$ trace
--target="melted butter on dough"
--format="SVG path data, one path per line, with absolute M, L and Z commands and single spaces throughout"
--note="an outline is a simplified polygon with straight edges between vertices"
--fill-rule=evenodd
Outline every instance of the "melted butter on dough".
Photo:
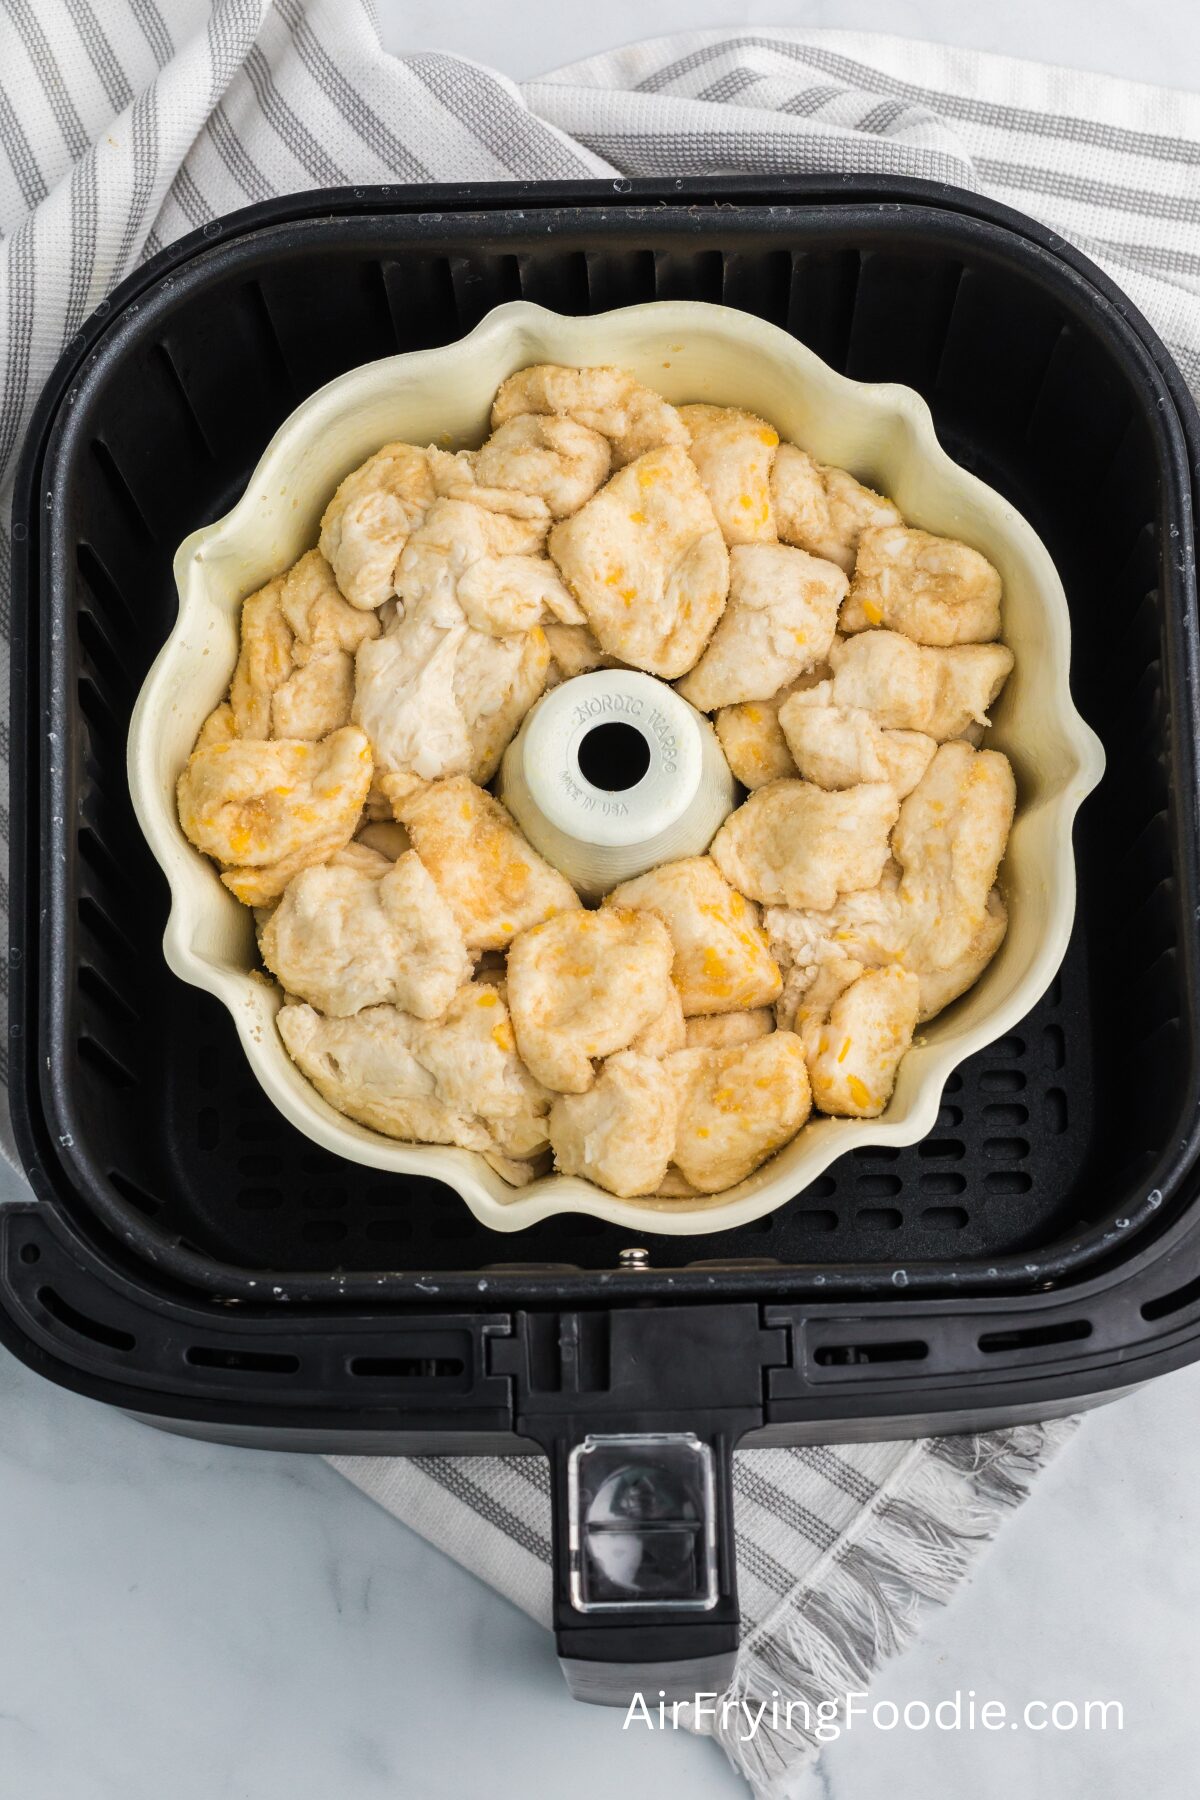
M 551 529 L 548 548 L 565 581 L 578 600 L 601 647 L 624 662 L 671 680 L 685 673 L 696 662 L 724 607 L 729 581 L 729 557 L 710 504 L 691 461 L 683 448 L 669 447 L 648 452 L 615 475 L 579 512 Z
M 702 404 L 681 406 L 678 413 L 690 435 L 690 452 L 727 544 L 734 545 L 759 541 L 774 542 L 776 537 L 770 482 L 771 471 L 779 441 L 778 434 L 765 420 L 739 409 Z
M 674 951 L 672 975 L 685 1015 L 733 1012 L 771 1003 L 781 990 L 781 973 L 769 953 L 757 906 L 731 886 L 708 856 L 670 862 L 615 888 L 604 904 L 649 910 L 662 919 L 671 935 Z
M 318 744 L 292 740 L 232 740 L 194 751 L 177 785 L 179 818 L 190 841 L 226 868 L 225 882 L 239 898 L 252 905 L 277 896 L 294 873 L 329 856 L 348 842 L 358 823 L 373 771 L 369 743 L 356 727 L 344 727 Z
M 508 992 L 519 1049 L 531 1071 L 547 1086 L 562 1092 L 581 1093 L 592 1086 L 595 1062 L 627 1047 L 668 1009 L 671 997 L 672 940 L 662 921 L 649 913 L 608 905 L 597 912 L 569 911 L 520 934 L 511 945 L 508 960 Z
M 847 586 L 842 570 L 801 550 L 778 544 L 739 545 L 731 550 L 728 603 L 699 662 L 676 684 L 679 692 L 702 712 L 772 696 L 805 672 L 825 660 L 833 643 L 839 608 Z
M 502 949 L 519 933 L 559 913 L 580 908 L 579 898 L 568 882 L 530 847 L 502 804 L 464 777 L 454 777 L 429 785 L 400 804 L 399 814 L 421 859 L 451 909 L 468 946 L 473 950 Z
M 742 1181 L 795 1135 L 811 1112 L 811 1093 L 801 1038 L 789 1031 L 777 1031 L 741 1044 L 686 1049 L 667 1060 L 677 1089 L 678 1125 L 672 1161 L 687 1183 L 702 1193 L 719 1192 Z
M 550 1109 L 549 1132 L 557 1169 L 564 1174 L 581 1176 L 624 1198 L 656 1192 L 665 1177 L 675 1142 L 677 1114 L 676 1086 L 670 1074 L 660 1059 L 626 1050 L 606 1059 L 593 1086 L 587 1092 L 558 1095 Z

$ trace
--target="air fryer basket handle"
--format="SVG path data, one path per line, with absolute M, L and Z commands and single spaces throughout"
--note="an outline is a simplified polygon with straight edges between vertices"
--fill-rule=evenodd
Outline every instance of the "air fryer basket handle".
M 703 1439 L 695 1430 L 609 1430 L 605 1420 L 601 1428 L 558 1439 L 552 1450 L 554 1623 L 557 1651 L 572 1695 L 594 1703 L 625 1706 L 641 1693 L 647 1704 L 724 1692 L 731 1680 L 739 1630 L 731 1498 L 732 1439 L 723 1431 Z
M 647 1705 L 723 1693 L 731 1680 L 739 1631 L 732 1505 L 732 1458 L 738 1439 L 762 1422 L 765 1370 L 788 1361 L 785 1333 L 764 1327 L 756 1305 L 687 1306 L 516 1315 L 512 1336 L 495 1346 L 493 1369 L 513 1376 L 516 1428 L 543 1447 L 551 1462 L 554 1630 L 565 1677 L 574 1697 L 601 1704 L 627 1705 L 641 1693 Z

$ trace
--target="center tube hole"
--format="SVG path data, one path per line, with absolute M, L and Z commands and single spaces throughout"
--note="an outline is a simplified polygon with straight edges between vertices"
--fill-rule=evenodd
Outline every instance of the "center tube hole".
M 624 791 L 636 785 L 646 773 L 650 764 L 650 747 L 642 733 L 632 725 L 619 721 L 609 721 L 595 727 L 584 736 L 578 747 L 578 762 L 581 773 L 592 786 L 610 792 Z

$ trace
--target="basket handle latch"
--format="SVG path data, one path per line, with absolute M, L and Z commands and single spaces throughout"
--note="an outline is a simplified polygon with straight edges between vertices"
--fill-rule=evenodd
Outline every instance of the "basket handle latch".
M 564 1676 L 576 1699 L 625 1707 L 643 1696 L 646 1706 L 723 1694 L 731 1679 L 739 1634 L 732 1505 L 733 1450 L 742 1435 L 762 1424 L 765 1370 L 788 1362 L 785 1332 L 764 1328 L 757 1305 L 726 1305 L 516 1314 L 513 1336 L 494 1346 L 493 1368 L 513 1376 L 516 1429 L 543 1447 L 552 1465 L 553 1625 Z

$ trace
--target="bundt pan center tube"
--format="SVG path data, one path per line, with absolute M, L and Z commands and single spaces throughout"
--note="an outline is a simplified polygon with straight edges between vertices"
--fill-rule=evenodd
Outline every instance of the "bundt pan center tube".
M 737 787 L 710 722 L 664 682 L 639 671 L 622 668 L 581 674 L 551 690 L 533 706 L 505 755 L 500 772 L 500 796 L 533 846 L 565 875 L 585 900 L 598 900 L 619 883 L 672 859 L 704 854 L 719 825 L 736 804 Z

